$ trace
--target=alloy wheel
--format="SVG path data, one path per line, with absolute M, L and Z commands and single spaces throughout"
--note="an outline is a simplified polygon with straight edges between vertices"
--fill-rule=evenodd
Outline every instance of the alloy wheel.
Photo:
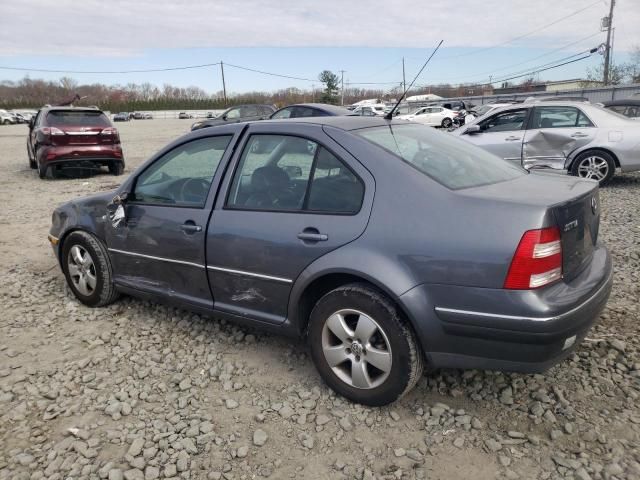
M 375 388 L 385 382 L 391 370 L 392 362 L 392 355 L 390 343 L 385 333 L 377 322 L 370 316 L 360 311 L 349 309 L 343 309 L 332 314 L 325 322 L 322 333 L 322 348 L 325 360 L 338 378 L 350 386 L 361 389 L 370 389 Z
M 578 176 L 582 178 L 592 179 L 600 181 L 606 178 L 609 172 L 609 165 L 605 159 L 598 156 L 592 155 L 581 160 L 578 166 Z
M 69 276 L 74 286 L 78 292 L 85 296 L 90 296 L 95 290 L 97 283 L 96 271 L 93 259 L 86 249 L 79 245 L 74 245 L 69 251 L 67 263 Z

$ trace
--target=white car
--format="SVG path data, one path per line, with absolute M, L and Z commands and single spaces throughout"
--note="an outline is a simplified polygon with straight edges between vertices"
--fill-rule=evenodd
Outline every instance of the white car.
M 437 127 L 450 128 L 453 123 L 453 119 L 459 113 L 440 106 L 427 106 L 425 107 L 421 107 L 407 115 L 399 115 L 397 118 L 419 123 L 430 126 Z
M 4 125 L 15 124 L 17 123 L 17 120 L 15 116 L 7 111 L 8 110 L 0 109 L 0 124 Z
M 370 116 L 381 116 L 385 115 L 385 104 L 370 104 L 368 105 L 361 105 L 355 108 L 352 112 L 353 115 Z

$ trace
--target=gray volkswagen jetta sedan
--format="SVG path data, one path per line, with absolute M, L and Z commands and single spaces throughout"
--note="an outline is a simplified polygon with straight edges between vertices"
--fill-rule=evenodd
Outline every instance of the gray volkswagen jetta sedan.
M 331 388 L 353 401 L 371 405 L 389 404 L 410 390 L 421 376 L 423 366 L 490 369 L 540 372 L 561 360 L 581 341 L 606 304 L 612 284 L 612 263 L 607 249 L 597 241 L 600 210 L 597 181 L 527 171 L 453 136 L 403 121 L 361 117 L 326 117 L 233 124 L 199 130 L 179 138 L 144 163 L 114 192 L 71 201 L 54 210 L 49 238 L 71 289 L 82 303 L 94 307 L 107 305 L 123 293 L 281 333 L 306 338 L 318 372 Z M 261 142 L 272 145 L 267 151 L 253 147 Z

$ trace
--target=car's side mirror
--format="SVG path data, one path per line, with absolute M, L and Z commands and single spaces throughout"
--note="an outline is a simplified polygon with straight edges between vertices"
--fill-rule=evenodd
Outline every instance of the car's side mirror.
M 35 117 L 31 117 L 29 120 L 29 128 L 32 129 L 35 123 Z
M 464 134 L 476 134 L 481 132 L 481 127 L 478 125 L 470 125 L 464 132 Z
M 227 119 L 227 115 L 226 114 L 222 116 L 222 119 L 226 121 Z
M 126 225 L 126 215 L 124 205 L 128 197 L 128 193 L 126 192 L 121 193 L 121 194 L 114 196 L 111 202 L 107 206 L 107 213 L 110 221 L 113 227 L 115 228 Z

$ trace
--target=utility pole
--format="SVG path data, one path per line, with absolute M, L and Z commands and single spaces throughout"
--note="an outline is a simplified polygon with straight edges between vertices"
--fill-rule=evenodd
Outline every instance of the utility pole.
M 225 109 L 227 106 L 227 99 L 226 86 L 225 82 L 224 71 L 223 62 L 221 61 L 220 63 L 222 80 L 223 86 L 223 91 L 224 103 Z
M 405 60 L 403 56 L 402 58 L 402 68 L 403 82 L 402 81 L 403 94 L 406 90 L 406 86 L 405 73 Z
M 340 70 L 341 74 L 341 105 L 344 106 L 344 70 Z
M 605 18 L 607 18 L 607 36 L 605 54 L 604 73 L 603 77 L 604 85 L 609 85 L 609 80 L 611 52 L 611 40 L 613 17 L 613 13 L 615 4 L 615 0 L 610 0 L 610 7 L 609 16 Z
M 315 103 L 315 84 L 312 84 L 312 102 Z

